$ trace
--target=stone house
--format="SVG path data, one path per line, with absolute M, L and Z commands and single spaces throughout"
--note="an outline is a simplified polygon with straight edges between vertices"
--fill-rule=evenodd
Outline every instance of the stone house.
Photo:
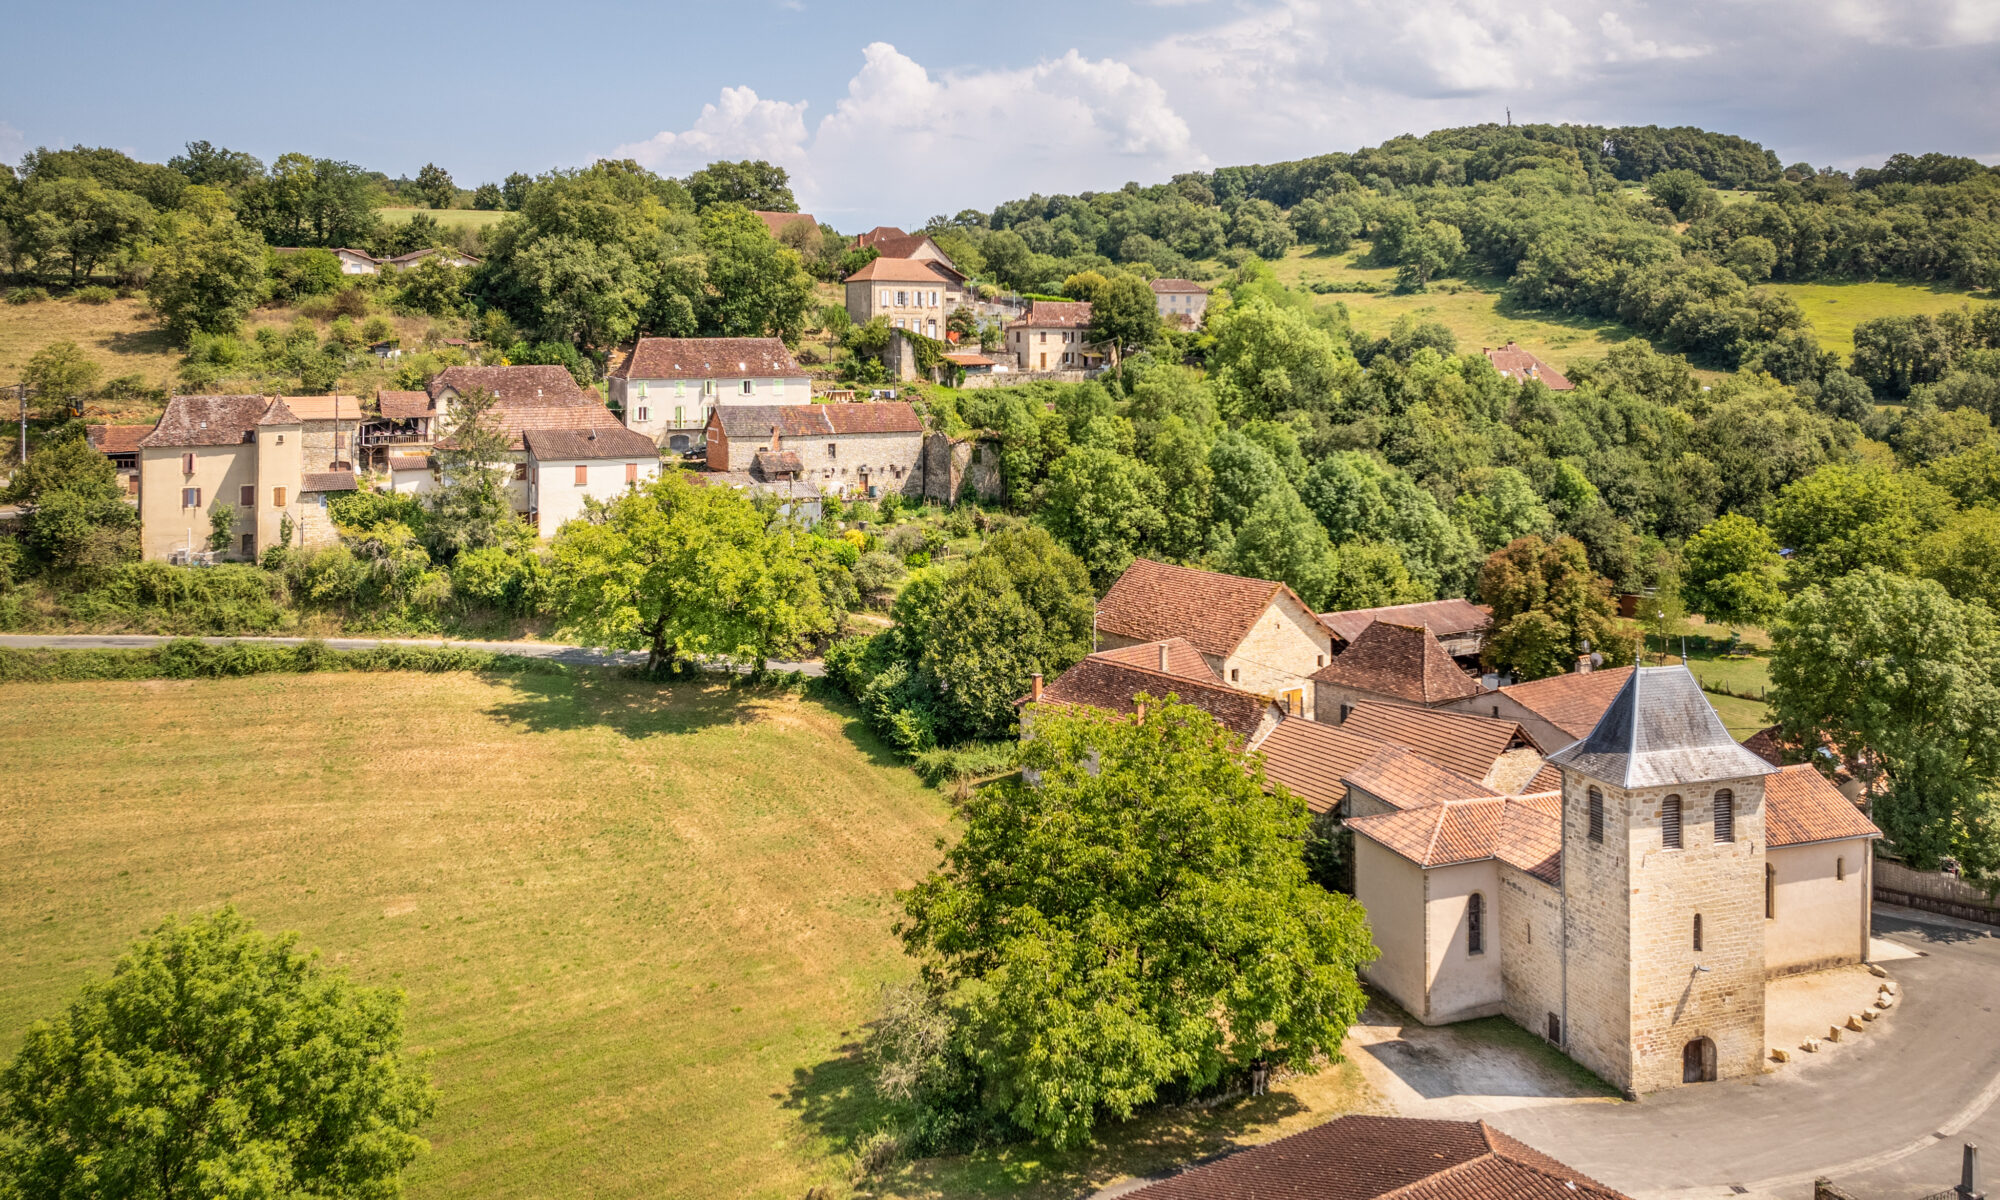
M 582 429 L 528 429 L 522 433 L 528 468 L 528 517 L 542 539 L 552 539 L 564 523 L 584 514 L 585 499 L 608 500 L 659 477 L 659 451 L 650 437 L 616 424 L 606 423 Z
M 1559 786 L 1552 791 L 1500 796 L 1470 780 L 1423 780 L 1410 788 L 1381 771 L 1380 755 L 1348 774 L 1351 788 L 1369 782 L 1368 803 L 1353 805 L 1355 894 L 1367 910 L 1380 955 L 1368 976 L 1420 1020 L 1434 1024 L 1504 1013 L 1629 1094 L 1756 1072 L 1764 1059 L 1764 986 L 1771 976 L 1866 960 L 1872 824 L 1811 768 L 1776 768 L 1734 742 L 1684 666 L 1633 669 L 1589 735 L 1548 756 Z
M 1227 686 L 1270 698 L 1292 715 L 1311 716 L 1314 700 L 1310 676 L 1332 658 L 1331 633 L 1286 584 L 1136 559 L 1098 603 L 1095 625 L 1095 648 L 1101 651 L 1180 636 L 1193 645 Z
M 1511 341 L 1501 348 L 1483 347 L 1482 352 L 1502 376 L 1524 381 L 1533 380 L 1541 382 L 1551 390 L 1560 391 L 1572 390 L 1575 384 L 1554 367 L 1519 347 L 1517 343 Z
M 1445 702 L 1441 707 L 1518 723 L 1539 746 L 1558 748 L 1588 735 L 1626 682 L 1633 668 L 1593 668 L 1581 661 L 1578 671 L 1476 693 Z
M 1163 278 L 1152 280 L 1150 286 L 1155 295 L 1157 311 L 1162 319 L 1171 327 L 1189 329 L 1199 326 L 1204 318 L 1210 294 L 1209 288 L 1189 280 Z
M 698 446 L 712 410 L 725 405 L 804 405 L 813 402 L 810 378 L 781 340 L 774 338 L 641 338 L 607 378 L 611 404 L 621 410 L 626 427 L 652 438 L 658 446 L 673 452 L 686 452 Z
M 1045 686 L 1040 674 L 1033 676 L 1030 693 L 1015 702 L 1022 709 L 1021 734 L 1029 737 L 1035 708 L 1044 705 L 1086 707 L 1123 715 L 1144 716 L 1140 695 L 1163 701 L 1171 696 L 1208 713 L 1240 740 L 1246 750 L 1254 750 L 1284 719 L 1283 711 L 1270 699 L 1227 686 L 1218 679 L 1200 652 L 1181 638 L 1092 653 Z
M 136 425 L 88 425 L 86 429 L 86 438 L 91 446 L 110 460 L 127 497 L 136 504 L 140 493 L 139 459 L 142 440 L 153 431 L 154 426 Z
M 945 304 L 947 311 L 966 300 L 965 287 L 967 276 L 930 236 L 922 233 L 910 234 L 896 227 L 880 226 L 855 237 L 855 248 L 875 248 L 882 258 L 906 259 L 928 264 L 946 280 Z
M 879 316 L 886 318 L 892 328 L 909 330 L 942 341 L 951 304 L 949 296 L 952 281 L 941 265 L 921 260 L 883 257 L 872 261 L 844 279 L 846 309 L 851 320 L 859 325 Z
M 1448 599 L 1319 614 L 1336 636 L 1336 647 L 1343 648 L 1354 641 L 1374 622 L 1379 620 L 1427 628 L 1449 655 L 1462 660 L 1477 660 L 1492 618 L 1488 612 L 1466 599 Z
M 448 368 L 433 379 L 428 390 L 432 415 L 430 426 L 438 448 L 449 449 L 458 399 L 477 388 L 491 394 L 495 401 L 489 410 L 489 421 L 507 441 L 506 462 L 511 476 L 506 485 L 513 511 L 525 517 L 530 511 L 529 465 L 525 436 L 531 430 L 568 430 L 580 432 L 622 427 L 618 418 L 594 394 L 579 387 L 565 367 L 541 365 L 485 367 L 459 366 Z
M 922 420 L 906 401 L 843 404 L 781 405 L 729 405 L 712 410 L 705 432 L 708 469 L 713 472 L 747 471 L 768 482 L 767 474 L 774 471 L 813 485 L 821 495 L 880 495 L 891 492 L 915 497 L 923 494 L 924 431 Z M 758 455 L 792 456 L 759 461 Z
M 1378 620 L 1372 621 L 1356 639 L 1312 675 L 1318 719 L 1343 723 L 1353 705 L 1370 702 L 1436 707 L 1477 696 L 1481 688 L 1447 652 L 1425 627 Z
M 1004 329 L 1004 349 L 1014 355 L 1020 370 L 1034 372 L 1097 369 L 1106 363 L 1106 355 L 1088 339 L 1093 310 L 1087 301 L 1033 301 L 1021 317 L 1007 324 Z

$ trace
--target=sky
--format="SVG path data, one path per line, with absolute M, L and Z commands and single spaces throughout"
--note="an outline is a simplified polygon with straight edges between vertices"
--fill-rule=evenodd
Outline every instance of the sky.
M 197 138 L 270 159 L 296 149 L 400 176 L 435 161 L 463 186 L 620 156 L 680 176 L 715 158 L 767 158 L 790 170 L 801 207 L 844 231 L 923 220 L 1030 194 L 1108 189 L 1194 170 L 1356 149 L 1396 135 L 1488 121 L 1690 125 L 1747 136 L 1793 161 L 1850 168 L 1932 150 L 2000 161 L 2000 0 L 1083 0 L 925 5 L 778 0 L 693 4 L 595 0 L 550 4 L 354 0 L 336 7 L 200 0 L 173 6 L 127 0 L 13 0 L 6 23 L 17 52 L 0 75 L 0 162 L 40 145 L 108 145 L 159 162 Z

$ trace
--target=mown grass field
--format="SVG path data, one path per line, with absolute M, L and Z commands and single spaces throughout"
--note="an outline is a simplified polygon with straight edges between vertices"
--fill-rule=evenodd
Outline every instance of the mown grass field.
M 390 224 L 405 223 L 420 212 L 436 219 L 440 225 L 447 228 L 464 227 L 483 229 L 495 224 L 508 214 L 503 210 L 454 209 L 436 210 L 420 207 L 382 207 L 375 210 L 382 221 Z
M 1836 283 L 1774 283 L 1762 285 L 1795 299 L 1813 326 L 1822 348 L 1840 354 L 1844 362 L 1853 352 L 1853 330 L 1858 323 L 1881 317 L 1934 314 L 1970 305 L 1975 307 L 1997 302 L 1990 293 L 1974 293 L 1937 285 L 1875 281 Z
M 180 357 L 163 328 L 154 320 L 144 298 L 114 300 L 102 305 L 83 304 L 70 299 L 56 299 L 28 304 L 0 304 L 0 384 L 15 383 L 31 357 L 47 344 L 65 340 L 74 341 L 99 364 L 105 380 L 137 374 L 147 386 L 161 386 L 169 380 Z
M 896 892 L 934 865 L 950 810 L 843 711 L 778 692 L 706 682 L 665 686 L 590 673 L 504 679 L 465 675 L 267 676 L 235 680 L 1 685 L 0 904 L 0 1061 L 13 1054 L 29 1021 L 59 1011 L 86 978 L 106 973 L 124 946 L 165 917 L 232 903 L 266 930 L 288 930 L 358 980 L 405 990 L 410 1044 L 427 1054 L 442 1096 L 428 1154 L 407 1175 L 411 1200 L 553 1197 L 783 1197 L 852 1195 L 851 1151 L 881 1118 L 859 1047 L 884 984 L 912 974 L 892 934 Z M 904 1164 L 859 1191 L 878 1196 L 1061 1198 L 1247 1141 L 1263 1141 L 1368 1103 L 1357 1069 L 1345 1063 L 1235 1106 L 1156 1112 L 1106 1132 L 1102 1148 L 1057 1156 L 1030 1147 Z

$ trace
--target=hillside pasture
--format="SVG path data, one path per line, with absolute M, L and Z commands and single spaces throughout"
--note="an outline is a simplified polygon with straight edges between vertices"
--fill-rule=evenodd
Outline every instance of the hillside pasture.
M 1770 283 L 1763 286 L 1796 300 L 1813 327 L 1822 348 L 1839 354 L 1844 364 L 1853 353 L 1853 332 L 1858 323 L 1889 316 L 1933 315 L 1970 305 L 1974 307 L 1997 302 L 1993 294 L 1969 292 L 1940 285 L 1884 281 L 1857 281 L 1821 283 Z
M 62 297 L 28 304 L 0 304 L 0 385 L 16 382 L 31 357 L 48 343 L 74 340 L 101 368 L 104 381 L 137 374 L 148 388 L 167 385 L 181 356 L 143 298 L 117 299 L 101 305 L 86 304 Z
M 437 210 L 412 206 L 385 206 L 375 210 L 379 218 L 386 224 L 404 224 L 417 214 L 429 215 L 446 228 L 465 227 L 484 230 L 497 223 L 509 214 L 503 210 L 451 209 Z

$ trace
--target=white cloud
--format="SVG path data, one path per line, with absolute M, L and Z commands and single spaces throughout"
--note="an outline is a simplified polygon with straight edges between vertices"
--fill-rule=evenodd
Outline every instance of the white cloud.
M 724 87 L 717 103 L 706 105 L 692 127 L 682 132 L 662 132 L 647 140 L 618 146 L 612 156 L 633 158 L 650 168 L 680 175 L 718 159 L 765 159 L 793 169 L 804 165 L 806 139 L 805 104 L 762 99 L 750 87 Z
M 26 137 L 21 130 L 4 121 L 0 121 L 0 163 L 12 165 L 24 157 L 28 149 Z

